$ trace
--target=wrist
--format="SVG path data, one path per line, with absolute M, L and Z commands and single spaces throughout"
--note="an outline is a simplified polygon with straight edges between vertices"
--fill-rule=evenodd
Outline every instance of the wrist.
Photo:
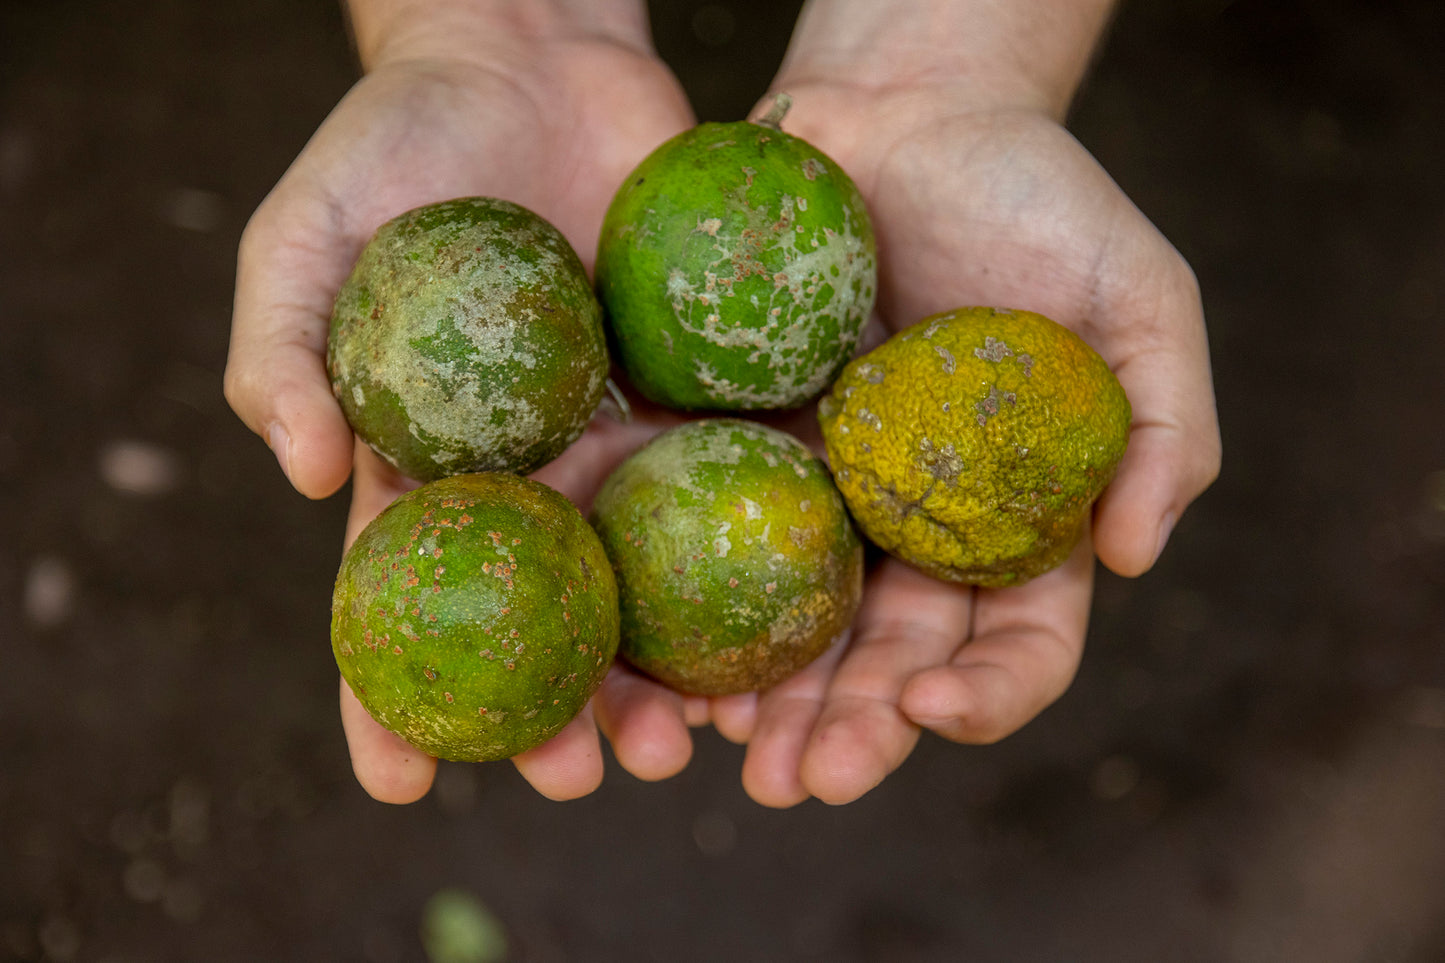
M 650 52 L 652 48 L 644 0 L 345 0 L 356 52 L 365 71 L 398 60 L 445 60 L 492 63 L 530 45 L 547 41 L 592 39 Z
M 1114 5 L 1112 0 L 857 0 L 807 0 L 779 75 L 778 88 L 820 82 L 891 92 L 947 90 L 950 102 L 967 103 L 977 110 L 1032 110 L 1061 121 L 1085 72 Z

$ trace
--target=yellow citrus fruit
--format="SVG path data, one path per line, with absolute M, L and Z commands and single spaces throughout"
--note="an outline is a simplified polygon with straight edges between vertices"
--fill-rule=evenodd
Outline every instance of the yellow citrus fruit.
M 1123 389 L 1103 359 L 1071 330 L 1035 313 L 975 307 L 946 312 L 924 319 L 848 364 L 820 405 L 819 417 L 835 480 L 861 530 L 880 547 L 936 578 L 990 587 L 1019 584 L 1062 563 L 1080 537 L 1092 503 L 1111 480 L 1126 446 L 1132 410 Z

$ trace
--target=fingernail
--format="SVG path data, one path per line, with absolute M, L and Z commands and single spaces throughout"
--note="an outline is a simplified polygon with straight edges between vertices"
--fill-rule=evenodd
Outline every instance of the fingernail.
M 275 424 L 270 427 L 267 440 L 270 447 L 288 481 L 290 480 L 289 461 L 289 450 L 290 440 L 289 435 L 283 426 L 279 424 Z
M 1177 519 L 1173 512 L 1168 512 L 1163 517 L 1160 524 L 1156 548 L 1151 565 L 1155 563 L 1162 554 L 1171 535 Z

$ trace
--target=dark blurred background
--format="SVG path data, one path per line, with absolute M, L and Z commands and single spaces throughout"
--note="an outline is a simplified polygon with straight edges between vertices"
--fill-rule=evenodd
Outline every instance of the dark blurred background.
M 1137 582 L 1101 575 L 1086 662 L 1071 692 L 1018 735 L 990 748 L 957 747 L 927 736 L 899 773 L 853 806 L 762 810 L 739 789 L 740 749 L 702 731 L 692 767 L 667 783 L 642 785 L 613 766 L 600 792 L 557 805 L 536 797 L 509 765 L 444 766 L 434 793 L 406 809 L 371 802 L 352 780 L 337 718 L 327 612 L 346 500 L 311 503 L 291 492 L 266 449 L 230 413 L 221 396 L 237 238 L 248 216 L 357 73 L 334 0 L 5 0 L 0 3 L 0 959 L 74 961 L 424 961 L 423 918 L 503 933 L 514 961 L 1445 961 L 1445 8 L 1432 0 L 1186 0 L 1126 3 L 1070 122 L 1074 131 L 1197 268 L 1206 302 L 1226 451 L 1223 477 L 1187 515 L 1157 569 Z M 708 120 L 740 117 L 765 89 L 798 4 L 655 0 L 656 39 Z

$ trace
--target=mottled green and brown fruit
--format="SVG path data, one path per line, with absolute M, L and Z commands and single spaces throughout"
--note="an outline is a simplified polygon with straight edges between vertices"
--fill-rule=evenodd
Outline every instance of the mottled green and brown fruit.
M 964 308 L 925 318 L 849 364 L 819 406 L 820 422 L 837 483 L 862 531 L 877 545 L 937 578 L 990 587 L 1018 584 L 1062 564 L 1078 541 L 1093 503 L 1112 479 L 1127 443 L 1132 410 L 1125 392 L 1103 359 L 1070 330 L 1034 312 Z
M 331 628 L 333 651 L 342 675 L 373 718 L 417 748 L 447 760 L 480 761 L 506 758 L 545 742 L 572 720 L 599 686 L 616 653 L 619 627 L 615 578 L 597 536 L 569 500 L 541 483 L 507 473 L 476 473 L 443 478 L 402 496 L 367 526 L 345 554 L 335 586 Z
M 799 406 L 824 390 L 854 349 L 874 302 L 877 272 L 874 237 L 860 193 L 845 172 L 812 145 L 777 128 L 786 98 L 763 122 L 705 123 L 657 147 L 623 183 L 608 209 L 600 239 L 596 280 L 618 355 L 631 381 L 651 400 L 682 410 L 760 410 Z
M 759 424 L 735 419 L 711 419 L 685 423 L 654 438 L 610 475 L 594 502 L 593 521 L 618 577 L 622 631 L 621 656 L 630 663 L 681 692 L 718 695 L 765 689 L 786 679 L 824 652 L 850 625 L 861 598 L 863 548 L 824 463 L 791 435 Z
M 563 235 L 530 210 L 500 199 L 474 197 L 436 203 L 412 210 L 383 225 L 368 243 L 335 302 L 328 348 L 328 368 L 334 392 L 356 434 L 405 475 L 421 480 L 480 470 L 531 471 L 559 455 L 586 427 L 603 394 L 609 367 L 600 308 L 581 262 Z

